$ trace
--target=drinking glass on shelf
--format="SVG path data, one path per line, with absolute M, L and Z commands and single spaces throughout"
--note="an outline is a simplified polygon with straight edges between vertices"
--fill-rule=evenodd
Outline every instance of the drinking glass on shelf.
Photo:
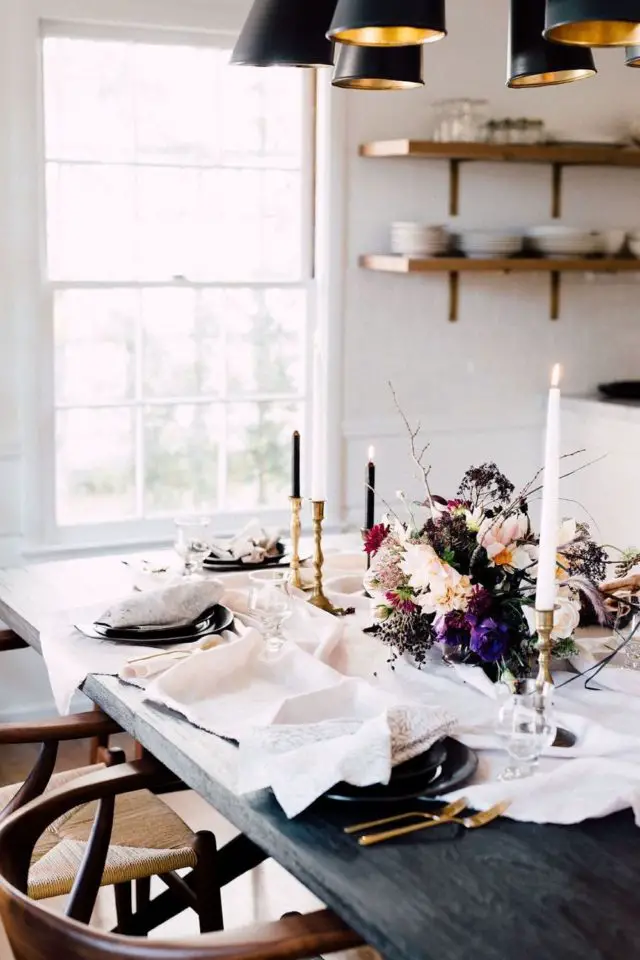
M 249 612 L 258 622 L 265 638 L 267 653 L 274 654 L 280 650 L 285 641 L 281 633 L 282 625 L 291 614 L 289 588 L 289 577 L 288 572 L 275 570 L 264 570 L 251 573 L 249 577 Z
M 551 745 L 555 738 L 557 729 L 554 721 L 550 695 L 548 691 L 539 692 L 535 680 L 527 679 L 514 681 L 511 693 L 500 709 L 496 725 L 497 734 L 504 739 L 510 762 L 498 779 L 506 781 L 530 777 L 535 771 L 540 757 L 545 748 Z
M 210 545 L 209 530 L 210 522 L 209 518 L 197 516 L 178 518 L 175 521 L 176 535 L 174 548 L 183 561 L 183 575 L 187 577 L 201 576 L 203 569 L 203 561 L 210 551 Z
M 487 136 L 486 117 L 487 101 L 467 98 L 444 99 L 434 103 L 435 117 L 434 140 L 440 142 L 483 142 Z

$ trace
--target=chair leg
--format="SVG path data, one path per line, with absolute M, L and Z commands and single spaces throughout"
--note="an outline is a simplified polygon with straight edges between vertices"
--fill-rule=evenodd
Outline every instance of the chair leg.
M 193 871 L 193 888 L 197 902 L 197 909 L 201 933 L 215 932 L 224 929 L 220 881 L 217 860 L 217 846 L 215 836 L 210 831 L 201 831 L 196 834 L 194 845 L 194 849 L 197 859 L 197 863 Z
M 135 885 L 136 897 L 135 895 L 136 912 L 138 912 L 150 903 L 151 881 L 150 877 L 137 879 Z
M 117 923 L 117 929 L 120 934 L 126 934 L 129 930 L 133 915 L 132 892 L 132 884 L 130 881 L 114 885 Z
M 90 752 L 89 761 L 90 765 L 94 765 L 98 763 L 105 762 L 105 752 L 108 751 L 109 745 L 109 735 L 102 735 L 92 739 L 90 743 Z M 100 707 L 94 705 L 94 712 L 100 711 Z

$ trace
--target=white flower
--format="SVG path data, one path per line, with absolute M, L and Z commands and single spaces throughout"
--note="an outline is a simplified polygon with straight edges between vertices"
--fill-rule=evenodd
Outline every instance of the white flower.
M 526 536 L 528 532 L 528 519 L 524 514 L 519 513 L 502 520 L 498 518 L 485 519 L 480 526 L 478 533 L 478 543 L 484 547 L 490 560 L 497 566 L 508 566 L 515 569 L 525 569 L 531 565 L 532 559 L 530 548 L 520 543 Z
M 580 622 L 580 612 L 581 606 L 579 601 L 569 596 L 560 595 L 557 599 L 554 614 L 554 627 L 551 635 L 553 640 L 568 639 L 572 637 Z M 523 610 L 531 635 L 536 635 L 536 617 L 535 610 L 527 605 Z
M 552 632 L 552 638 L 556 640 L 563 639 L 567 639 L 572 636 L 579 625 L 580 619 L 580 602 L 570 597 L 558 596 L 556 603 L 556 609 L 554 613 L 554 628 Z
M 464 509 L 464 514 L 468 530 L 477 533 L 479 532 L 484 521 L 484 513 L 481 507 L 477 507 L 474 511 L 468 509 Z
M 433 548 L 427 544 L 416 544 L 408 543 L 405 547 L 405 555 L 400 565 L 403 572 L 407 575 L 411 587 L 417 592 L 429 589 L 433 580 L 442 575 L 442 563 Z

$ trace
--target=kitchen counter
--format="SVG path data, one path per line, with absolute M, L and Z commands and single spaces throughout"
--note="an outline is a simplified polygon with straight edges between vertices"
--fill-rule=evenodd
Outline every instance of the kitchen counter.
M 579 415 L 635 422 L 640 423 L 640 401 L 626 400 L 609 400 L 595 393 L 588 395 L 568 395 L 563 397 L 562 406 L 565 411 Z

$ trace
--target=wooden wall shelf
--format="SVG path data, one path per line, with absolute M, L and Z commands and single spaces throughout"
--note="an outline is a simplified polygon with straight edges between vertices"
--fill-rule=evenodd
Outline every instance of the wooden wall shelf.
M 633 169 L 640 169 L 640 149 L 602 145 L 573 145 L 539 144 L 533 145 L 469 143 L 445 143 L 405 139 L 369 142 L 360 146 L 359 155 L 370 158 L 408 158 L 434 160 L 448 160 L 450 167 L 450 214 L 457 217 L 459 210 L 459 193 L 460 163 L 468 162 L 546 163 L 552 167 L 552 216 L 558 219 L 561 215 L 562 187 L 562 174 L 565 166 L 600 166 Z
M 565 165 L 609 166 L 640 168 L 640 149 L 610 146 L 538 144 L 534 145 L 472 143 L 447 143 L 406 139 L 369 142 L 360 146 L 360 155 L 365 157 L 380 158 L 407 157 L 430 159 L 447 159 L 465 161 L 491 162 L 558 163 Z
M 454 321 L 458 319 L 459 273 L 518 272 L 550 274 L 551 283 L 551 302 L 550 315 L 552 320 L 558 320 L 560 313 L 560 290 L 561 274 L 566 272 L 579 273 L 640 273 L 640 260 L 619 258 L 569 259 L 554 260 L 541 258 L 470 259 L 462 257 L 425 258 L 379 254 L 362 255 L 359 262 L 362 268 L 374 271 L 402 274 L 449 273 L 450 301 L 449 320 Z

